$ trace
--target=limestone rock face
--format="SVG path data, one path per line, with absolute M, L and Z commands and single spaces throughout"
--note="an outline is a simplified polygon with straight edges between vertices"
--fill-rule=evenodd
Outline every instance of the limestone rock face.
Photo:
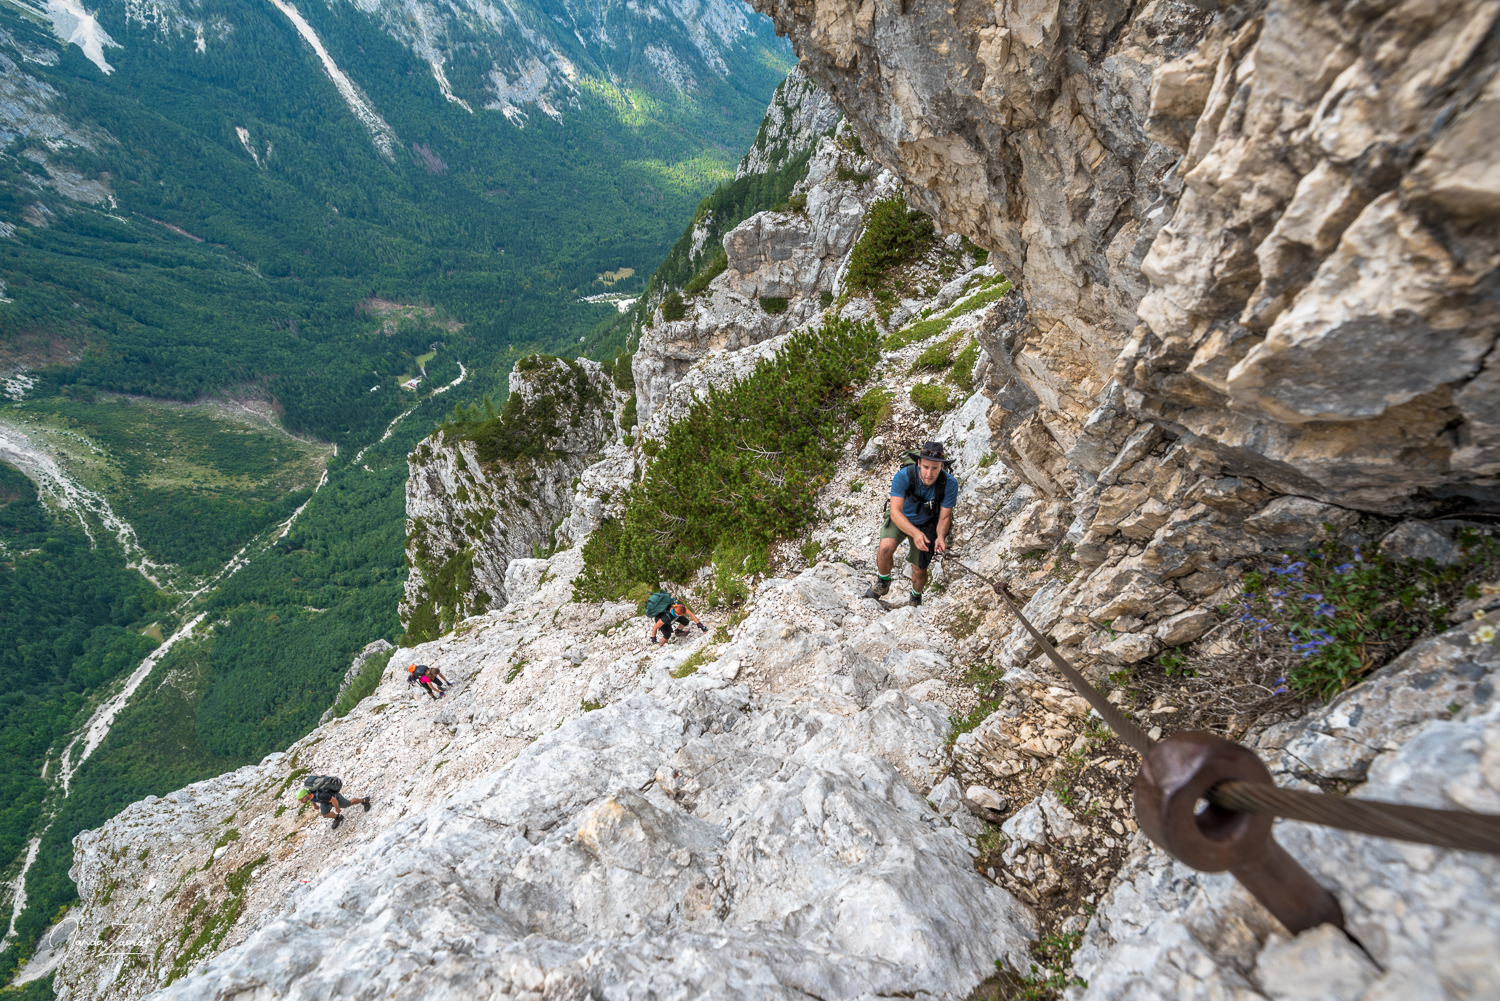
M 535 546 L 548 544 L 560 520 L 570 513 L 574 481 L 619 434 L 615 415 L 622 402 L 611 379 L 597 362 L 530 356 L 519 361 L 510 377 L 510 395 L 501 413 L 468 438 L 442 430 L 425 440 L 408 457 L 406 558 L 411 569 L 401 607 L 402 622 L 417 636 L 434 636 L 464 618 L 504 604 L 509 599 L 505 581 L 508 561 L 532 556 Z
M 322 998 L 346 992 L 397 998 L 732 996 L 766 998 L 961 997 L 993 971 L 996 958 L 1021 963 L 1035 929 L 1031 911 L 973 869 L 967 811 L 948 805 L 953 822 L 924 798 L 944 770 L 947 710 L 909 694 L 947 665 L 948 636 L 903 608 L 888 612 L 863 597 L 864 578 L 836 562 L 762 584 L 729 639 L 697 634 L 658 650 L 644 645 L 649 624 L 630 603 L 574 604 L 567 599 L 582 560 L 576 548 L 543 562 L 513 561 L 514 572 L 540 580 L 537 595 L 468 621 L 455 635 L 416 647 L 391 664 L 378 690 L 351 712 L 258 764 L 133 806 L 76 841 L 77 921 L 55 980 L 59 998 Z M 338 831 L 294 802 L 303 770 L 342 776 L 346 796 L 373 796 L 373 810 L 351 807 Z M 439 702 L 404 681 L 408 660 L 442 669 L 455 687 Z
M 1076 952 L 1074 970 L 1090 986 L 1069 991 L 1075 1001 L 1101 1001 L 1157 995 L 1191 999 L 1225 997 L 1351 1001 L 1384 998 L 1476 999 L 1495 996 L 1500 984 L 1493 959 L 1500 945 L 1493 918 L 1500 909 L 1500 860 L 1488 855 L 1430 848 L 1283 820 L 1276 828 L 1277 839 L 1339 900 L 1351 932 L 1369 956 L 1326 925 L 1288 940 L 1280 925 L 1227 874 L 1202 874 L 1186 868 L 1137 835 L 1130 857 Z M 1316 791 L 1307 776 L 1359 783 L 1352 796 L 1440 808 L 1500 813 L 1500 704 L 1494 698 L 1500 652 L 1493 644 L 1472 645 L 1468 640 L 1470 631 L 1458 630 L 1421 643 L 1324 709 L 1269 731 L 1256 743 L 1279 784 Z
M 1432 507 L 1435 496 L 1494 497 L 1500 406 L 1493 369 L 1500 155 L 1490 137 L 1500 119 L 1493 34 L 1498 8 L 1482 0 L 1333 5 L 1303 0 L 1220 3 L 1018 0 L 958 8 L 880 0 L 755 0 L 793 40 L 804 71 L 830 94 L 873 156 L 940 225 L 990 249 L 1024 295 L 984 345 L 995 358 L 996 389 L 1018 471 L 1040 491 L 1075 499 L 1079 537 L 1119 530 L 1086 494 L 1136 422 L 1148 421 L 1190 450 L 1186 482 L 1253 476 L 1260 488 L 1391 514 Z
M 829 97 L 798 69 L 794 68 L 773 95 L 755 143 L 739 164 L 737 178 L 774 171 L 791 158 L 813 146 L 819 137 L 831 131 L 838 122 L 840 113 Z

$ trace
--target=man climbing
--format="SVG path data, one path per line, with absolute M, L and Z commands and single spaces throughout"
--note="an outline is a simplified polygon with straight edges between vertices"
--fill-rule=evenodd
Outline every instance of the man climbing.
M 876 561 L 878 578 L 865 594 L 866 598 L 880 598 L 888 592 L 892 580 L 894 555 L 901 538 L 909 539 L 907 561 L 912 565 L 910 605 L 919 607 L 928 577 L 928 568 L 933 554 L 945 552 L 958 492 L 958 481 L 943 468 L 952 460 L 946 457 L 943 443 L 929 441 L 895 474 L 883 521 Z
M 647 614 L 655 614 L 656 620 L 647 641 L 664 646 L 671 638 L 674 624 L 679 626 L 679 632 L 686 633 L 688 620 L 697 625 L 700 631 L 707 632 L 706 627 L 690 609 L 683 603 L 676 601 L 664 592 L 656 592 L 648 601 Z M 657 640 L 657 635 L 660 630 L 662 639 Z
M 304 788 L 298 797 L 298 801 L 305 804 L 309 802 L 317 804 L 320 817 L 326 817 L 333 813 L 332 829 L 336 829 L 343 822 L 342 810 L 352 805 L 362 805 L 366 813 L 370 809 L 372 801 L 370 797 L 347 799 L 340 794 L 341 780 L 335 776 L 309 775 L 304 781 Z

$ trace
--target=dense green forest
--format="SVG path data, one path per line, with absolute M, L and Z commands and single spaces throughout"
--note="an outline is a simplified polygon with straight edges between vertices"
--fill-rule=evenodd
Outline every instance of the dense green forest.
M 105 542 L 95 548 L 76 520 L 54 514 L 41 504 L 32 482 L 15 468 L 0 462 L 0 670 L 7 681 L 0 697 L 0 857 L 9 860 L 22 853 L 41 816 L 49 785 L 41 776 L 40 764 L 49 749 L 76 725 L 76 718 L 102 686 L 134 668 L 157 643 L 133 629 L 162 609 L 166 599 L 138 574 L 125 568 L 120 553 Z

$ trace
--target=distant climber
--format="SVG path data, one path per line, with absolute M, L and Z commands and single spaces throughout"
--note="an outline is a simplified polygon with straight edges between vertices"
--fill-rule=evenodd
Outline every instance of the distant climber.
M 439 690 L 445 692 L 451 685 L 450 681 L 446 677 L 439 668 L 426 665 L 417 665 L 418 672 L 425 672 L 431 682 L 437 686 Z
M 884 514 L 876 560 L 877 580 L 865 593 L 866 598 L 880 598 L 888 592 L 892 581 L 894 555 L 901 538 L 909 539 L 907 561 L 912 565 L 910 605 L 919 607 L 928 577 L 928 567 L 934 553 L 946 552 L 959 483 L 944 467 L 953 460 L 946 457 L 944 443 L 928 441 L 918 451 L 906 453 L 907 462 L 894 475 Z
M 442 693 L 428 673 L 430 669 L 426 666 L 413 664 L 409 667 L 408 680 L 408 686 L 420 686 L 434 700 L 440 698 Z
M 697 625 L 700 631 L 707 632 L 706 627 L 684 603 L 675 600 L 667 591 L 657 591 L 648 598 L 645 610 L 646 615 L 655 617 L 656 621 L 647 640 L 662 646 L 672 638 L 674 624 L 678 627 L 679 634 L 686 634 L 688 620 Z M 662 639 L 657 640 L 657 635 L 660 630 Z
M 304 788 L 298 797 L 299 802 L 317 804 L 320 818 L 333 814 L 332 828 L 336 829 L 343 821 L 342 810 L 352 805 L 361 805 L 367 813 L 373 803 L 370 797 L 352 799 L 343 797 L 340 792 L 342 784 L 341 779 L 335 776 L 308 775 L 304 780 Z

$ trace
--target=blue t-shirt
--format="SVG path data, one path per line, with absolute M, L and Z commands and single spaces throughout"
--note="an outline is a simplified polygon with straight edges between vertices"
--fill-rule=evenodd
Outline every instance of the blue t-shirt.
M 900 468 L 893 478 L 889 496 L 896 497 L 905 496 L 902 512 L 914 525 L 921 525 L 935 521 L 931 518 L 922 517 L 923 507 L 934 499 L 938 482 L 931 487 L 923 485 L 913 465 Z M 946 485 L 940 508 L 951 509 L 955 506 L 958 492 L 958 483 L 955 477 L 945 471 L 943 475 Z M 911 492 L 908 496 L 908 470 L 910 470 Z

